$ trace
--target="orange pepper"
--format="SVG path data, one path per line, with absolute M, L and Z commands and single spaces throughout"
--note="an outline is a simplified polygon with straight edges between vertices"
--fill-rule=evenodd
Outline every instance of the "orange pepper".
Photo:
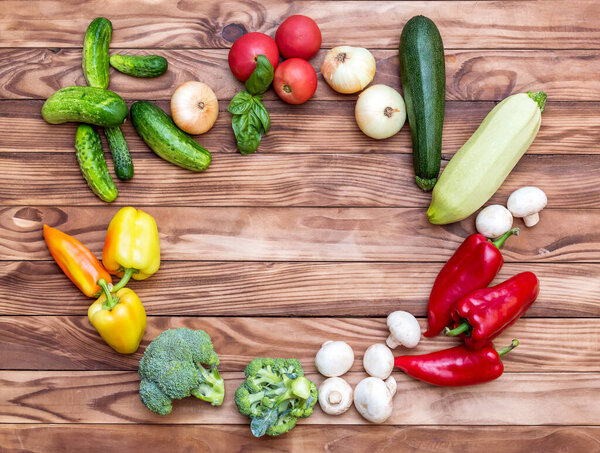
M 80 241 L 56 229 L 44 224 L 43 229 L 43 235 L 49 250 L 53 258 L 69 279 L 88 297 L 96 297 L 102 289 L 98 283 L 102 279 L 108 283 L 112 283 L 111 276 L 105 269 L 97 258 Z

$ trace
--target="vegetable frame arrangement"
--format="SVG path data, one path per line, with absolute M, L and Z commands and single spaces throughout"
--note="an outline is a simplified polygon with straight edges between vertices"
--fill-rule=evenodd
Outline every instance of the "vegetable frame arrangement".
M 255 358 L 245 367 L 245 380 L 235 391 L 235 402 L 239 412 L 250 419 L 250 431 L 256 437 L 281 435 L 293 429 L 300 418 L 310 417 L 318 400 L 325 414 L 340 415 L 353 405 L 368 422 L 383 423 L 392 415 L 397 383 L 392 373 L 394 366 L 413 378 L 438 386 L 462 386 L 486 383 L 500 377 L 505 369 L 501 358 L 520 344 L 515 338 L 511 344 L 497 350 L 492 341 L 520 319 L 537 299 L 541 285 L 533 272 L 523 272 L 489 288 L 505 261 L 499 248 L 520 229 L 512 228 L 513 216 L 522 218 L 527 226 L 535 225 L 548 200 L 539 187 L 522 187 L 507 199 L 507 208 L 496 204 L 481 211 L 475 225 L 480 234 L 469 235 L 439 272 L 428 299 L 426 339 L 439 335 L 460 338 L 461 345 L 426 354 L 394 356 L 392 348 L 417 348 L 422 336 L 419 321 L 407 311 L 392 311 L 386 320 L 390 336 L 366 349 L 361 361 L 368 376 L 353 388 L 341 376 L 352 368 L 355 358 L 353 349 L 343 341 L 326 341 L 315 355 L 315 367 L 326 379 L 320 387 L 306 377 L 299 359 Z M 432 225 L 457 222 L 476 212 L 490 199 L 531 144 L 539 130 L 547 96 L 543 92 L 513 94 L 496 106 L 440 174 L 445 95 L 445 67 L 443 43 L 437 26 L 427 17 L 415 16 L 406 23 L 399 41 L 399 62 L 405 101 L 396 89 L 378 83 L 368 88 L 376 73 L 376 58 L 364 47 L 336 46 L 326 54 L 320 70 L 327 84 L 337 93 L 360 93 L 355 106 L 355 121 L 362 132 L 373 139 L 386 139 L 400 131 L 408 117 L 411 133 L 415 182 L 420 189 L 433 192 L 427 215 Z M 119 195 L 106 163 L 97 127 L 103 128 L 113 157 L 116 175 L 121 181 L 133 178 L 133 165 L 121 126 L 129 113 L 136 132 L 156 155 L 187 170 L 202 172 L 210 166 L 212 155 L 189 135 L 207 132 L 218 118 L 218 99 L 208 85 L 193 80 L 176 89 L 171 100 L 172 117 L 150 101 L 134 101 L 129 112 L 123 98 L 108 89 L 110 66 L 124 74 L 140 77 L 156 77 L 168 70 L 167 60 L 157 55 L 108 55 L 113 28 L 108 18 L 96 18 L 89 26 L 84 37 L 82 67 L 87 86 L 61 88 L 45 101 L 41 114 L 48 123 L 76 122 L 75 149 L 81 172 L 91 190 L 103 201 L 112 202 Z M 160 268 L 160 245 L 156 222 L 148 213 L 125 206 L 111 219 L 105 239 L 101 263 L 79 240 L 45 224 L 43 232 L 49 251 L 64 273 L 86 296 L 96 298 L 87 311 L 90 323 L 111 348 L 126 355 L 137 351 L 146 329 L 146 311 L 137 294 L 125 286 L 132 280 L 146 280 Z M 287 103 L 300 104 L 309 100 L 317 90 L 317 74 L 308 61 L 319 52 L 322 34 L 316 23 L 306 16 L 294 15 L 281 24 L 274 39 L 262 33 L 247 33 L 234 42 L 227 57 L 231 72 L 245 87 L 234 96 L 228 107 L 238 150 L 243 154 L 254 153 L 271 127 L 271 119 L 262 99 L 271 85 L 278 96 Z M 220 361 L 208 332 L 179 327 L 163 331 L 148 345 L 139 363 L 139 394 L 141 402 L 152 412 L 165 417 L 173 411 L 173 401 L 193 397 L 221 407 L 225 397 L 225 384 L 218 371 Z

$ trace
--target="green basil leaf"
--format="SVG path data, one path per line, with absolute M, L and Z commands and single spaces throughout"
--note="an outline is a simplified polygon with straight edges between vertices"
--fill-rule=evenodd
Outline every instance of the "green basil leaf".
M 251 75 L 245 83 L 246 90 L 252 95 L 264 93 L 272 83 L 274 75 L 274 69 L 267 57 L 263 55 L 258 55 L 255 69 Z
M 241 115 L 246 113 L 252 106 L 253 101 L 253 97 L 246 91 L 242 91 L 234 96 L 230 103 L 228 107 L 228 111 L 233 114 Z
M 236 139 L 239 151 L 243 154 L 248 154 L 254 152 L 258 148 L 262 134 L 262 127 L 259 122 L 255 119 L 253 114 L 250 111 L 248 114 L 240 115 L 234 115 L 232 119 L 232 126 Z
M 266 108 L 262 102 L 254 96 L 252 106 L 252 112 L 260 121 L 264 130 L 265 135 L 267 135 L 269 131 L 270 127 L 270 116 Z

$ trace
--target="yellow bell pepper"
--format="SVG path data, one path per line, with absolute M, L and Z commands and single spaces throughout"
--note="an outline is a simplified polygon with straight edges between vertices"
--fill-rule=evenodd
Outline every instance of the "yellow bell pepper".
M 143 280 L 149 277 L 159 269 L 160 261 L 160 251 L 158 230 L 154 218 L 141 210 L 137 210 L 131 206 L 120 209 L 110 222 L 105 240 L 102 260 L 104 267 L 112 274 L 122 277 L 120 282 L 114 286 L 113 291 L 117 291 L 125 286 L 131 277 L 137 280 Z
M 137 294 L 128 288 L 121 289 L 112 295 L 105 281 L 101 281 L 100 285 L 104 290 L 104 294 L 97 299 L 88 309 L 88 318 L 106 343 L 117 352 L 124 354 L 130 354 L 136 352 L 143 337 L 146 325 L 146 312 Z

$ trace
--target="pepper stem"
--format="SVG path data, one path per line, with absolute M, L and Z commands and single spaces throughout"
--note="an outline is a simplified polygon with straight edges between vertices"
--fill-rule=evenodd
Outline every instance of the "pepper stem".
M 121 279 L 117 284 L 113 286 L 113 291 L 115 292 L 121 289 L 126 286 L 133 274 L 134 274 L 135 270 L 134 268 L 126 268 L 123 276 Z
M 111 311 L 118 303 L 118 299 L 114 299 L 108 286 L 108 285 L 104 279 L 100 279 L 97 283 L 102 289 L 105 295 L 106 299 L 104 303 L 103 304 L 103 309 Z
M 457 336 L 470 330 L 471 328 L 470 324 L 466 321 L 463 321 L 461 324 L 452 330 L 447 327 L 443 330 L 444 335 L 449 336 Z
M 513 349 L 519 345 L 519 341 L 517 339 L 513 339 L 511 345 L 508 346 L 499 350 L 497 350 L 499 356 L 502 356 L 509 352 Z
M 514 234 L 515 235 L 519 235 L 521 229 L 517 228 L 513 228 L 500 237 L 494 241 L 492 241 L 492 245 L 493 244 L 498 248 L 500 248 L 509 237 Z

